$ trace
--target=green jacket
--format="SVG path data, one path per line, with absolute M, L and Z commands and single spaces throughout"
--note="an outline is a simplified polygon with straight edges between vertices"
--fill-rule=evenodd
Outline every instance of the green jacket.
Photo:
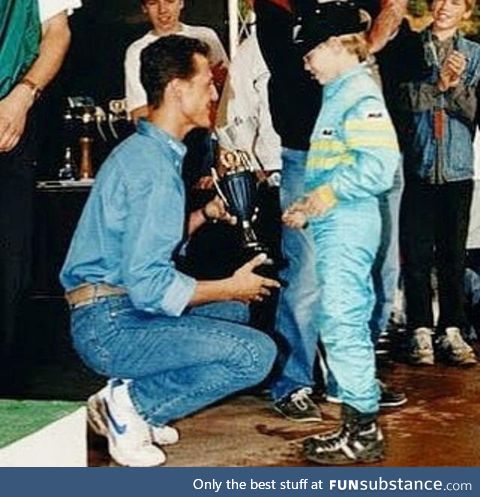
M 38 0 L 0 0 L 0 98 L 6 96 L 14 86 L 28 70 L 38 55 L 41 33 L 41 27 L 38 6 Z

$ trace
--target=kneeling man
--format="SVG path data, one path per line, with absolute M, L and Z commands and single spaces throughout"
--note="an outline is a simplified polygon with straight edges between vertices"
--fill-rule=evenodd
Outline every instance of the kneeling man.
M 262 300 L 278 282 L 256 275 L 253 270 L 264 261 L 261 255 L 244 265 L 229 278 L 213 281 L 197 281 L 176 269 L 174 260 L 186 237 L 211 218 L 232 221 L 218 197 L 186 218 L 184 189 L 181 174 L 185 147 L 181 141 L 192 128 L 210 126 L 211 106 L 218 99 L 208 61 L 208 47 L 198 40 L 172 35 L 158 40 L 142 51 L 141 78 L 147 93 L 150 111 L 149 120 L 140 120 L 136 133 L 117 147 L 102 166 L 74 236 L 61 276 L 71 310 L 71 323 L 74 346 L 86 364 L 97 372 L 110 378 L 108 385 L 89 400 L 89 418 L 96 431 L 108 437 L 110 455 L 120 464 L 131 466 L 152 466 L 164 463 L 167 458 L 159 446 L 178 441 L 178 432 L 166 424 L 190 414 L 234 392 L 259 383 L 269 372 L 276 354 L 275 346 L 267 336 L 244 325 L 246 303 Z

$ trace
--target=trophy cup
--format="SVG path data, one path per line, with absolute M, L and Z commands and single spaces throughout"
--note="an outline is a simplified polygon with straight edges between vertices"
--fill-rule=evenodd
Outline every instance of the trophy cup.
M 286 288 L 289 284 L 278 277 L 277 272 L 287 266 L 287 261 L 278 254 L 273 255 L 272 249 L 267 246 L 257 234 L 254 224 L 258 214 L 259 186 L 262 181 L 267 181 L 267 175 L 261 162 L 254 152 L 254 145 L 257 137 L 259 124 L 255 117 L 236 119 L 225 126 L 215 128 L 215 135 L 218 142 L 218 158 L 217 169 L 212 168 L 213 181 L 218 194 L 225 204 L 230 214 L 236 216 L 241 235 L 242 257 L 245 262 L 260 253 L 266 254 L 267 258 L 255 272 L 264 276 L 276 278 Z
M 245 253 L 245 258 L 249 259 L 261 253 L 265 253 L 267 257 L 263 265 L 273 266 L 274 262 L 267 247 L 258 238 L 253 226 L 258 210 L 256 206 L 258 198 L 258 186 L 257 177 L 251 162 L 249 153 L 242 150 L 233 150 L 221 149 L 220 154 L 220 174 L 212 167 L 212 173 L 214 184 L 218 194 L 225 204 L 231 215 L 236 216 L 241 231 L 242 247 Z

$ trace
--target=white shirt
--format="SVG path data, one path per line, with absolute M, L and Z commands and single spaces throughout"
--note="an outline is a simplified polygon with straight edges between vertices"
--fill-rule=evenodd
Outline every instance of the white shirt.
M 53 17 L 63 11 L 67 11 L 68 15 L 70 15 L 74 9 L 81 7 L 81 0 L 38 0 L 40 19 L 41 23 L 42 23 Z
M 149 45 L 159 39 L 159 36 L 150 31 L 145 35 L 131 44 L 127 49 L 124 63 L 125 75 L 125 88 L 127 108 L 130 111 L 147 105 L 147 96 L 140 80 L 140 55 L 142 50 Z M 197 38 L 208 44 L 211 50 L 211 58 L 213 66 L 222 61 L 224 65 L 228 65 L 228 57 L 215 31 L 207 27 L 181 24 L 181 29 L 177 34 L 193 38 Z
M 269 106 L 268 85 L 270 74 L 262 55 L 259 46 L 257 36 L 253 33 L 240 45 L 229 67 L 229 75 L 222 99 L 222 103 L 225 107 L 225 115 L 227 124 L 238 128 L 232 131 L 236 138 L 236 147 L 253 152 L 265 170 L 281 170 L 281 144 L 280 139 L 273 127 Z

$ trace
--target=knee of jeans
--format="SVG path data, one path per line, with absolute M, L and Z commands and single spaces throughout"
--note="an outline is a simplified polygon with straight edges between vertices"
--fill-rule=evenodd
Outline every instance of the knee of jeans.
M 271 369 L 275 360 L 277 353 L 276 345 L 268 336 L 256 330 L 250 341 L 243 341 L 236 345 L 235 350 L 228 356 L 232 367 L 232 371 L 235 376 L 240 376 L 246 379 L 246 386 L 250 386 L 261 382 L 267 376 Z

